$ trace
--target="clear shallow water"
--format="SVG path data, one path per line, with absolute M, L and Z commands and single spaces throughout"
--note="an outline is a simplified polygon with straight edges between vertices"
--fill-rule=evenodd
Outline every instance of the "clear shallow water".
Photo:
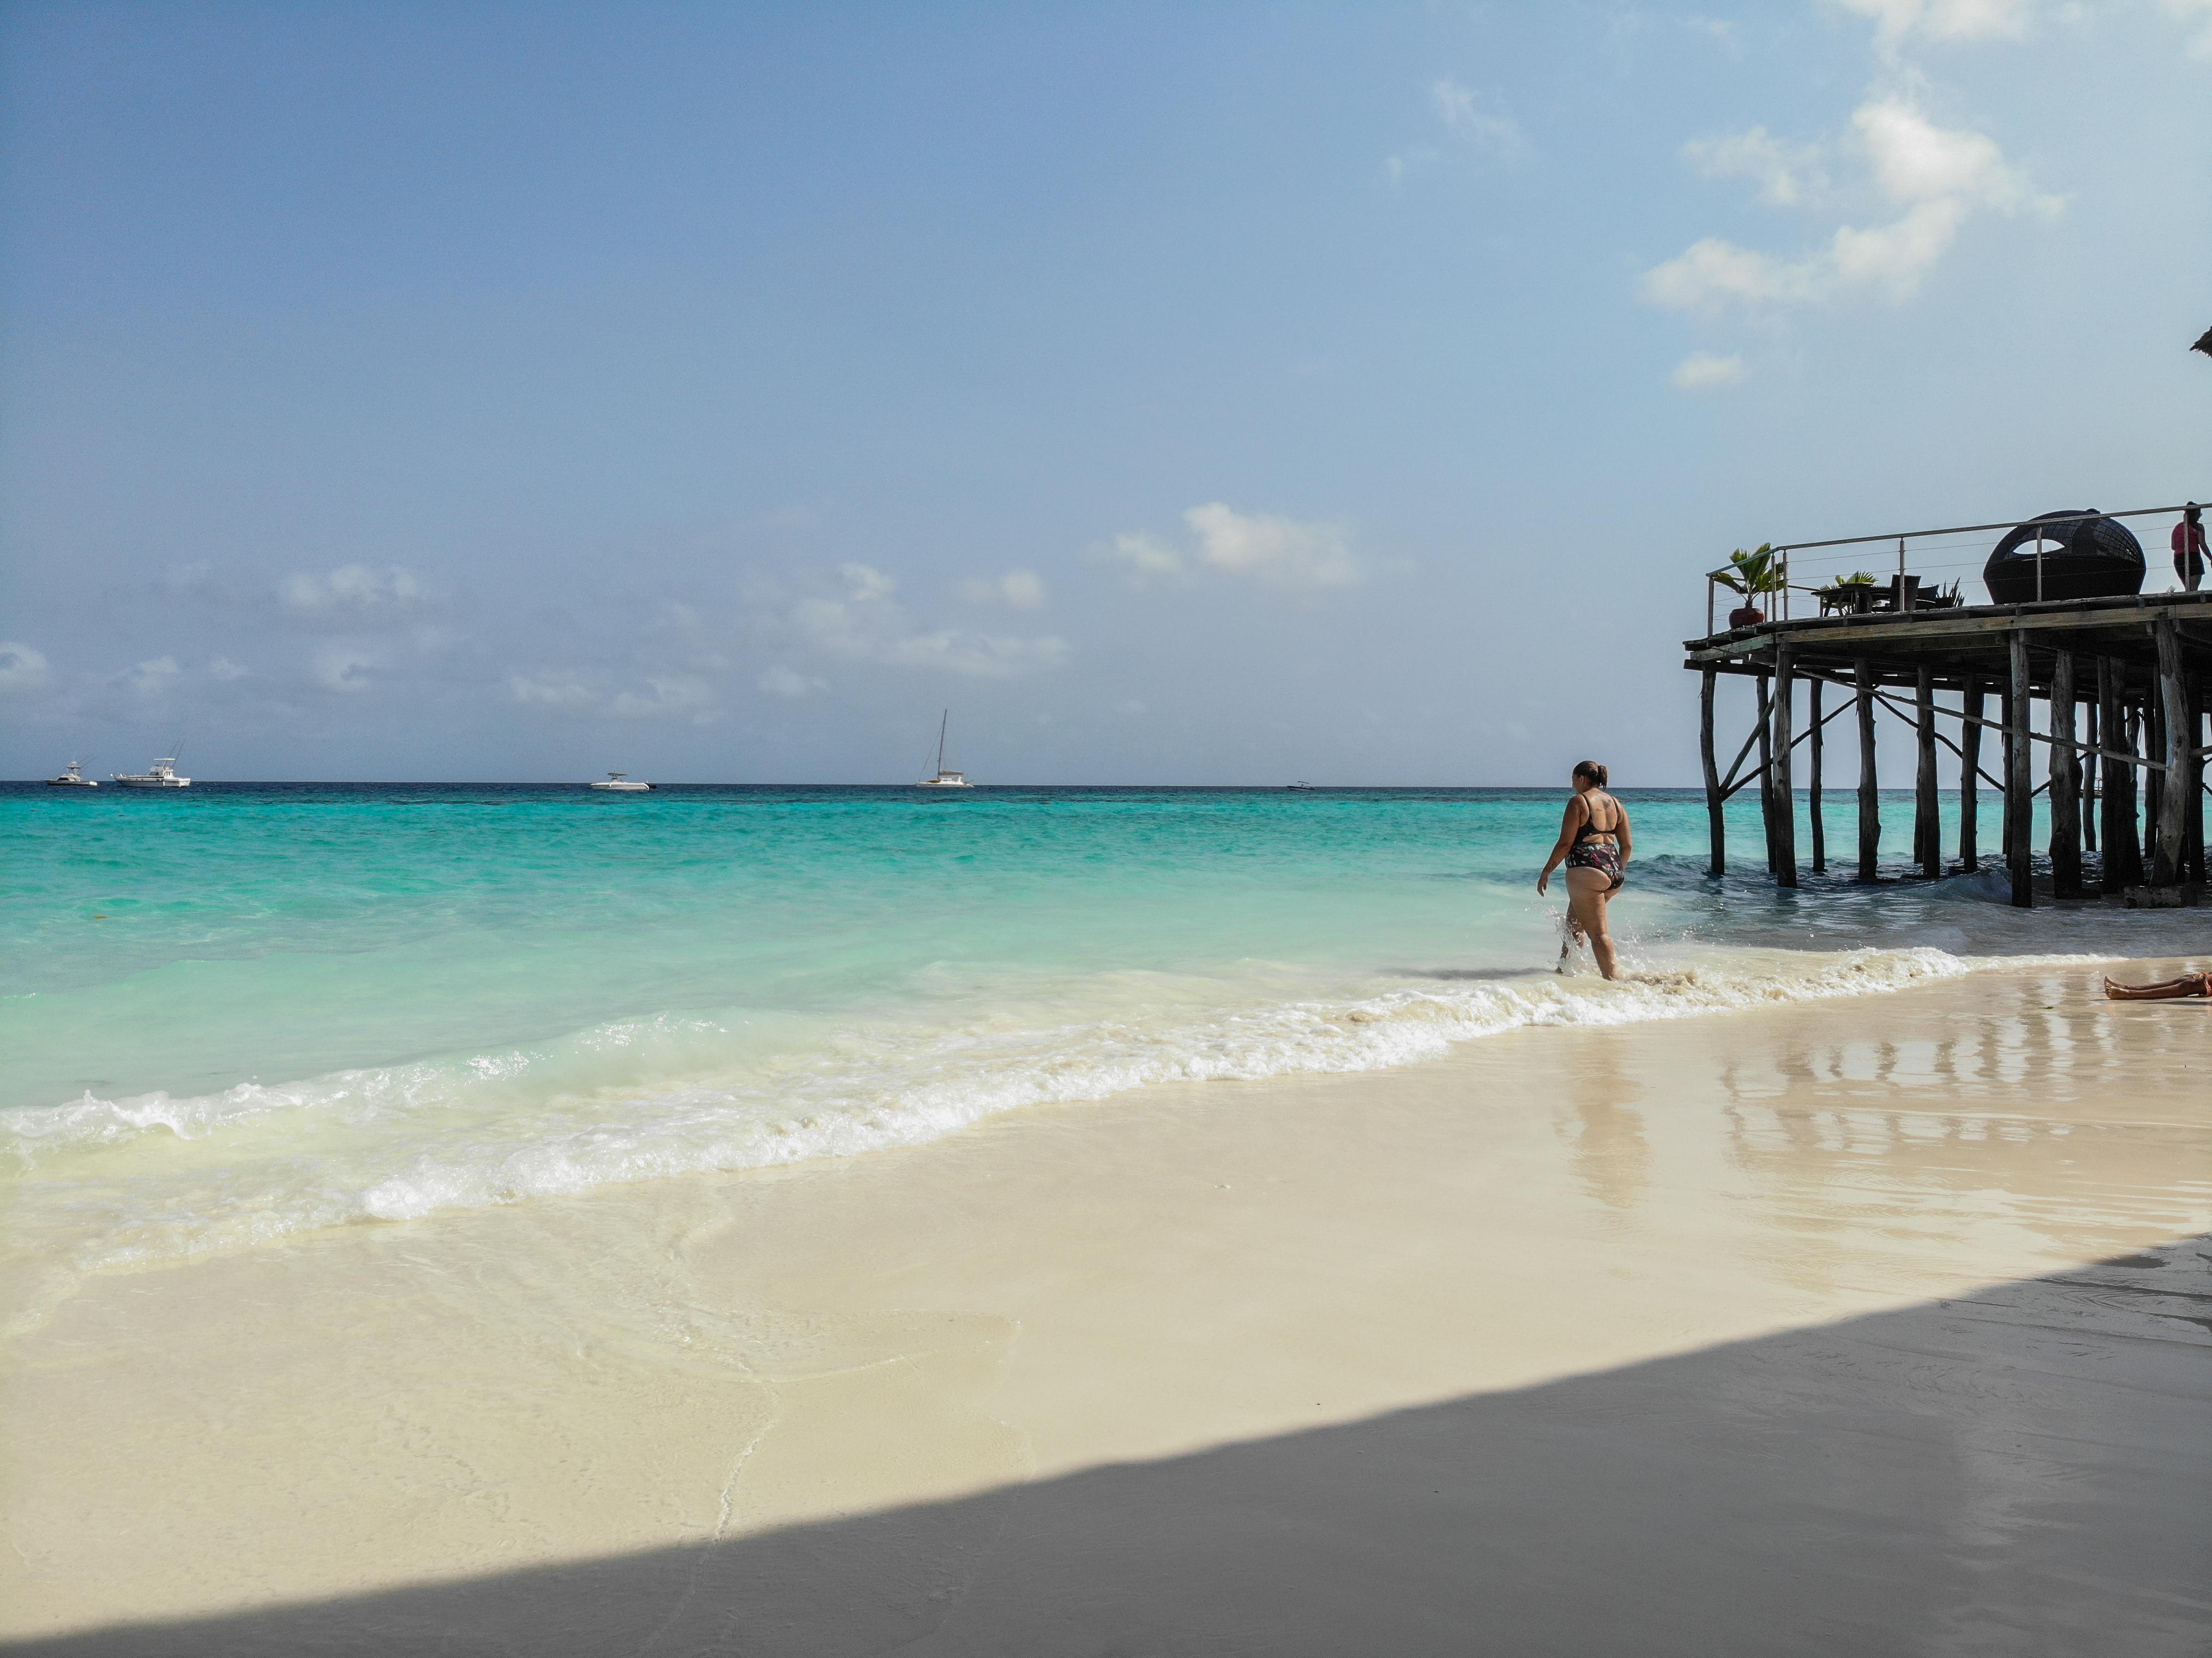
M 1531 890 L 1565 797 L 1558 792 L 987 790 L 947 798 L 900 789 L 674 789 L 611 799 L 573 787 L 202 785 L 179 795 L 1 789 L 0 1165 L 19 1245 L 110 1264 L 230 1247 L 306 1229 L 702 1169 L 750 1167 L 916 1141 L 1026 1102 L 1090 1099 L 1158 1080 L 1388 1066 L 1504 1028 L 1717 1013 L 1780 998 L 1856 993 L 1965 970 L 1976 956 L 2187 949 L 2185 920 L 2101 911 L 2013 913 L 1990 876 L 1863 889 L 1838 881 L 1782 895 L 1759 872 L 1756 805 L 1739 797 L 1731 829 L 1740 873 L 1710 880 L 1700 794 L 1630 793 L 1638 855 L 1615 922 L 1638 975 L 1626 986 L 1553 975 L 1561 898 Z M 1886 846 L 1909 845 L 1910 798 L 1887 799 Z M 1831 805 L 1831 844 L 1851 845 L 1848 811 Z

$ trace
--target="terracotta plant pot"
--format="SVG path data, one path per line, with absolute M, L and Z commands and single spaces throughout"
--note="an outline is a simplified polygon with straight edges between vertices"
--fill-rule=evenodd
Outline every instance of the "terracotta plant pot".
M 1747 604 L 1731 610 L 1729 616 L 1729 627 L 1733 629 L 1762 624 L 1766 619 L 1765 612 L 1757 606 Z

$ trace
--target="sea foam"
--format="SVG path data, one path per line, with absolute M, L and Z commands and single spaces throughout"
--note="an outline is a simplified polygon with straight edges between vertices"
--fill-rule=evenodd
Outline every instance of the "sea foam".
M 771 1167 L 927 1143 L 994 1114 L 1037 1105 L 1091 1102 L 1149 1084 L 1385 1069 L 1437 1057 L 1456 1043 L 1528 1028 L 1618 1025 L 1892 991 L 1993 967 L 2054 965 L 2089 957 L 1963 958 L 1931 947 L 1825 955 L 1738 950 L 1673 968 L 1646 967 L 1620 981 L 1549 974 L 1400 985 L 1364 994 L 1278 999 L 1252 994 L 1254 987 L 1141 974 L 1102 975 L 1083 994 L 927 1029 L 906 1021 L 798 1034 L 762 1052 L 742 1017 L 618 1021 L 552 1043 L 180 1097 L 161 1093 L 14 1112 L 0 1123 L 0 1151 L 19 1165 L 18 1195 L 36 1208 L 106 1211 L 74 1253 L 81 1265 L 112 1266 L 216 1251 L 329 1225 L 402 1219 L 672 1175 Z

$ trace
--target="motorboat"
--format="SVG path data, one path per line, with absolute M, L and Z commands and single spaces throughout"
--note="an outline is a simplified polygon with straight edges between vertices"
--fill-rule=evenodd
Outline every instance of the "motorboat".
M 1311 791 L 1316 786 L 1309 782 L 1302 780 L 1285 786 L 1286 789 L 1292 791 Z
M 96 788 L 99 785 L 96 780 L 84 777 L 81 773 L 81 761 L 72 759 L 60 774 L 46 780 L 47 786 Z
M 625 773 L 610 772 L 605 780 L 592 782 L 587 786 L 595 791 L 630 793 L 651 791 L 654 786 L 649 782 L 629 779 Z
M 968 789 L 975 786 L 960 770 L 946 768 L 944 763 L 947 728 L 949 725 L 949 708 L 941 719 L 939 744 L 937 750 L 935 768 L 933 775 L 916 780 L 915 787 L 930 789 Z
M 111 774 L 113 781 L 120 787 L 146 789 L 173 789 L 191 786 L 191 779 L 177 774 L 175 756 L 154 759 L 147 772 L 141 774 Z

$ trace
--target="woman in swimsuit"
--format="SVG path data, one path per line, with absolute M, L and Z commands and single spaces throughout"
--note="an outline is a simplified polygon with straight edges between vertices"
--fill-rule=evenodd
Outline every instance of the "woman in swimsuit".
M 1603 977 L 1616 979 L 1617 955 L 1607 926 L 1607 908 L 1611 896 L 1621 887 L 1632 847 L 1628 814 L 1619 800 L 1607 792 L 1608 773 L 1606 766 L 1587 759 L 1576 766 L 1571 778 L 1575 794 L 1565 808 L 1560 835 L 1537 881 L 1538 894 L 1546 894 L 1552 871 L 1565 862 L 1569 902 L 1569 925 L 1577 937 L 1588 938 Z

